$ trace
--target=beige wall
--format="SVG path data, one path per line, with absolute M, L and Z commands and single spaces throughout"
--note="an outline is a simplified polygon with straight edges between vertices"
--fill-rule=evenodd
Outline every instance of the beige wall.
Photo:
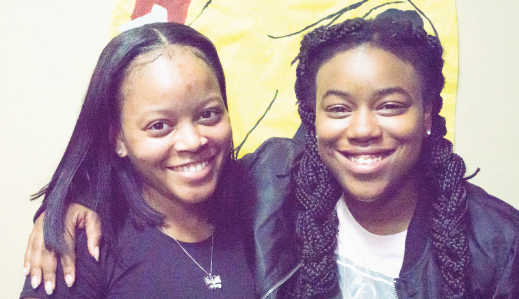
M 62 154 L 71 132 L 94 65 L 101 50 L 108 40 L 108 32 L 113 0 L 35 1 L 0 0 L 0 124 L 0 267 L 0 298 L 16 298 L 21 290 L 23 279 L 22 271 L 23 255 L 32 223 L 32 216 L 39 203 L 29 203 L 28 198 L 48 181 Z M 480 166 L 483 171 L 472 181 L 519 208 L 519 157 L 515 151 L 519 146 L 519 122 L 516 115 L 519 110 L 519 77 L 515 71 L 519 69 L 519 27 L 516 21 L 519 2 L 515 0 L 502 0 L 493 4 L 483 1 L 458 0 L 460 67 L 456 130 L 456 151 L 464 157 L 470 173 Z
M 481 186 L 492 194 L 519 208 L 519 59 L 519 25 L 516 20 L 519 9 L 519 1 L 514 0 L 486 1 L 457 0 L 459 43 L 459 79 L 455 134 L 455 151 L 463 157 L 466 163 L 468 173 L 473 173 L 478 166 L 482 170 L 471 182 Z
M 23 255 L 32 223 L 32 215 L 41 201 L 30 203 L 28 197 L 48 182 L 65 148 L 76 120 L 89 79 L 101 50 L 109 40 L 109 29 L 113 0 L 35 1 L 0 0 L 0 251 L 0 298 L 18 298 L 24 279 L 22 272 Z

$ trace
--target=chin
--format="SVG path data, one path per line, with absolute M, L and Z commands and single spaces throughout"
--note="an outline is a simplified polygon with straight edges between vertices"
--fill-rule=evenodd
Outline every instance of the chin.
M 383 197 L 384 196 L 380 193 L 375 193 L 370 190 L 371 191 L 363 192 L 345 192 L 345 196 L 352 200 L 359 201 L 357 202 L 369 203 L 367 204 L 379 202 Z
M 344 191 L 345 196 L 352 200 L 367 203 L 372 203 L 379 202 L 383 199 L 388 197 L 387 195 L 391 193 L 391 189 L 390 191 L 386 184 L 380 184 L 380 182 L 372 183 L 374 182 L 366 182 L 359 184 L 342 184 Z
M 215 193 L 216 189 L 216 184 L 212 182 L 208 182 L 202 186 L 198 186 L 191 188 L 187 188 L 179 193 L 181 194 L 177 197 L 181 199 L 185 202 L 196 203 L 201 203 L 207 201 Z

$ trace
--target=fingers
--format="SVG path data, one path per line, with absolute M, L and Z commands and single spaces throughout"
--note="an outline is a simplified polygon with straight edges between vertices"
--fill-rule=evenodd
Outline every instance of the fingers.
M 41 258 L 42 251 L 44 247 L 43 238 L 43 222 L 44 214 L 42 213 L 35 222 L 33 229 L 29 237 L 28 245 L 25 253 L 24 260 L 24 275 L 28 276 L 31 272 L 31 284 L 33 288 L 40 286 L 42 274 L 41 265 Z
M 101 226 L 101 222 L 99 217 L 97 213 L 81 205 L 73 203 L 69 207 L 66 220 L 67 224 L 74 224 L 78 228 L 85 228 L 88 240 L 88 249 L 90 254 L 99 262 L 99 251 L 100 243 L 102 235 Z
M 99 216 L 94 212 L 81 205 L 73 203 L 68 207 L 65 222 L 65 231 L 64 236 L 66 247 L 60 258 L 64 273 L 66 285 L 72 286 L 75 280 L 75 234 L 76 228 L 85 228 L 88 240 L 88 249 L 91 255 L 98 261 L 99 259 L 99 249 L 101 237 L 101 224 Z M 30 235 L 28 244 L 24 258 L 24 275 L 31 273 L 31 284 L 33 288 L 37 288 L 44 278 L 44 286 L 47 294 L 51 294 L 55 287 L 55 277 L 57 262 L 56 254 L 47 250 L 44 243 L 43 232 L 43 224 L 44 214 L 42 213 L 35 222 L 34 228 Z
M 28 245 L 25 252 L 24 259 L 24 267 L 23 272 L 26 277 L 30 272 L 31 266 L 31 259 L 33 252 L 33 247 L 35 250 L 39 250 L 43 244 L 43 223 L 44 213 L 42 213 L 37 219 L 34 224 L 34 226 L 29 237 Z
M 69 217 L 68 214 L 65 223 L 66 230 L 64 236 L 66 247 L 60 258 L 63 270 L 65 281 L 68 287 L 72 286 L 75 280 L 75 237 L 76 225 L 80 225 L 77 222 L 77 218 L 73 217 Z
M 41 281 L 41 270 L 37 271 L 34 271 L 35 274 L 32 274 L 31 279 L 31 285 L 33 289 L 35 289 L 40 285 Z M 35 273 L 38 272 L 40 273 Z M 31 273 L 33 273 L 32 271 Z
M 24 257 L 24 263 L 23 272 L 26 277 L 30 272 L 31 262 L 30 260 L 32 252 L 32 245 L 34 237 L 33 232 L 34 234 L 34 227 L 33 230 L 31 233 L 29 237 L 28 245 L 25 252 Z
M 88 215 L 85 228 L 87 236 L 88 242 L 88 249 L 91 255 L 99 262 L 99 251 L 101 236 L 102 236 L 101 225 L 100 219 L 96 212 L 90 211 L 89 215 Z
M 75 280 L 75 262 L 76 258 L 75 253 L 75 244 L 76 240 L 75 235 L 76 228 L 85 228 L 88 240 L 88 248 L 91 255 L 98 261 L 99 259 L 99 246 L 101 235 L 101 225 L 99 217 L 95 212 L 81 205 L 73 203 L 68 206 L 65 222 L 66 231 L 64 237 L 66 245 L 65 251 L 60 256 L 66 282 L 67 286 L 71 287 Z
M 44 243 L 43 232 L 43 224 L 44 214 L 42 213 L 35 222 L 34 226 L 29 238 L 29 242 L 24 257 L 24 275 L 31 274 L 31 286 L 36 289 L 41 283 L 44 278 L 45 280 L 44 287 L 47 294 L 52 294 L 55 287 L 55 276 L 57 260 L 56 256 L 54 253 L 47 250 Z
M 73 255 L 62 255 L 60 258 L 61 263 L 63 268 L 65 277 L 65 281 L 68 287 L 70 287 L 74 284 L 75 280 L 75 254 L 71 254 Z
M 52 294 L 55 288 L 55 275 L 56 271 L 57 259 L 56 254 L 47 250 L 47 249 L 43 248 L 42 253 L 42 269 L 43 273 L 44 285 L 45 290 L 48 295 Z

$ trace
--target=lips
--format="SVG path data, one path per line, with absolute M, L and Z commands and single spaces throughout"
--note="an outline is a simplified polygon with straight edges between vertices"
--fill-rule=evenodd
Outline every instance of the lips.
M 184 173 L 187 175 L 191 174 L 195 174 L 199 172 L 202 172 L 212 165 L 213 161 L 215 158 L 215 156 L 210 156 L 212 157 L 207 157 L 202 160 L 190 161 L 186 161 L 183 163 L 179 163 L 178 162 L 176 166 L 168 167 L 172 170 L 177 172 Z
M 174 167 L 172 168 L 174 171 L 187 172 L 196 172 L 200 171 L 206 167 L 209 163 L 209 161 L 204 161 L 202 162 L 198 162 L 185 165 L 181 166 Z
M 345 161 L 347 161 L 345 165 L 351 172 L 361 175 L 373 175 L 384 169 L 388 164 L 389 160 L 387 158 L 396 150 L 372 150 L 368 151 L 364 150 L 351 150 L 341 152 L 342 156 L 346 158 Z
M 389 152 L 384 152 L 386 153 L 368 154 L 349 154 L 347 153 L 345 154 L 346 158 L 355 163 L 366 165 L 373 164 L 380 161 L 386 157 L 391 153 Z

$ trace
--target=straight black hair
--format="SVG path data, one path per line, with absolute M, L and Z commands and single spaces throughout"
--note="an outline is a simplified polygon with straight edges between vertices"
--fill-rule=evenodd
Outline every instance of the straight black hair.
M 185 25 L 173 23 L 154 23 L 123 32 L 111 40 L 102 52 L 93 73 L 78 119 L 65 152 L 49 184 L 34 195 L 31 200 L 44 196 L 43 203 L 36 216 L 45 210 L 44 227 L 45 247 L 57 252 L 63 252 L 66 248 L 64 241 L 64 221 L 68 202 L 72 200 L 79 202 L 98 212 L 102 220 L 103 240 L 113 244 L 116 225 L 126 213 L 130 214 L 137 225 L 157 225 L 162 223 L 164 216 L 149 206 L 143 199 L 138 176 L 127 159 L 120 159 L 115 152 L 115 133 L 120 125 L 120 117 L 119 104 L 121 96 L 121 86 L 133 61 L 139 56 L 174 45 L 190 47 L 196 55 L 203 59 L 214 72 L 217 78 L 224 103 L 227 110 L 226 86 L 223 69 L 214 44 L 204 35 Z

